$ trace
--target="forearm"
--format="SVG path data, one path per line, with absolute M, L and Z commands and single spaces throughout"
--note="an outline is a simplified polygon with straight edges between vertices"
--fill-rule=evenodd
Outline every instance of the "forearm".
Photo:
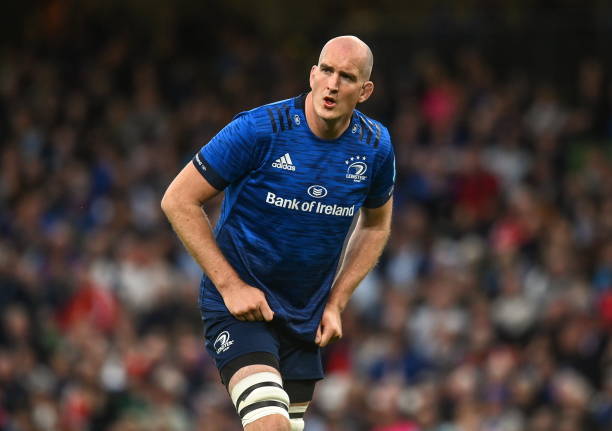
M 352 294 L 356 288 L 363 279 L 375 265 L 383 250 L 389 236 L 390 230 L 388 226 L 380 227 L 367 227 L 358 225 L 348 243 L 344 261 L 333 285 L 328 304 L 337 307 L 340 312 L 344 310 Z
M 167 202 L 162 208 L 177 235 L 191 255 L 221 292 L 225 286 L 241 281 L 239 276 L 226 259 L 218 246 L 214 237 L 208 217 L 198 204 L 178 202 Z

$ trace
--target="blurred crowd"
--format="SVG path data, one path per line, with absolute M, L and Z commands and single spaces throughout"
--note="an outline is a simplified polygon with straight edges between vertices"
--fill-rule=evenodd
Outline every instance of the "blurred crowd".
M 323 351 L 327 378 L 319 383 L 306 422 L 306 431 L 602 431 L 612 429 L 612 101 L 611 71 L 596 56 L 571 65 L 572 85 L 561 87 L 550 77 L 534 78 L 519 68 L 511 72 L 495 69 L 477 49 L 463 49 L 450 59 L 431 52 L 413 53 L 406 65 L 392 74 L 375 67 L 376 94 L 360 109 L 387 124 L 393 136 L 398 169 L 392 237 L 378 267 L 359 286 L 344 316 L 345 338 Z M 10 431 L 130 431 L 240 431 L 240 425 L 214 365 L 205 352 L 197 298 L 201 270 L 186 253 L 159 210 L 163 190 L 199 148 L 238 112 L 306 91 L 308 69 L 302 67 L 299 50 L 277 49 L 246 33 L 223 31 L 196 58 L 171 44 L 158 52 L 147 51 L 123 34 L 90 44 L 74 42 L 71 50 L 5 49 L 0 55 L 0 427 Z M 219 199 L 205 208 L 215 216 Z

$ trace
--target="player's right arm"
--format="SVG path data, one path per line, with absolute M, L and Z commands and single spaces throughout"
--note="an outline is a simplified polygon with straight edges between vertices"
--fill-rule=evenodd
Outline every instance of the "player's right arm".
M 226 306 L 232 315 L 238 319 L 251 321 L 262 320 L 270 321 L 273 317 L 273 312 L 270 308 L 262 291 L 245 283 L 229 263 L 218 246 L 214 237 L 208 217 L 202 208 L 202 204 L 217 195 L 220 191 L 211 185 L 209 181 L 200 174 L 194 164 L 190 162 L 182 170 L 171 183 L 165 193 L 161 202 L 161 207 L 176 233 L 188 251 L 212 281 L 222 296 Z

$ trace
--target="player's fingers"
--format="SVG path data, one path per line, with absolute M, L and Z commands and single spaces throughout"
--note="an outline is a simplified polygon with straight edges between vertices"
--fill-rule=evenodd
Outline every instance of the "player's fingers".
M 263 321 L 264 319 L 264 318 L 260 310 L 260 308 L 255 308 L 251 313 L 254 319 L 254 321 Z
M 272 311 L 267 302 L 267 301 L 264 300 L 261 304 L 259 308 L 259 310 L 262 316 L 262 320 L 268 321 L 272 321 L 274 316 L 274 312 Z
M 319 345 L 320 345 L 321 339 L 322 330 L 321 328 L 321 324 L 319 324 L 316 332 L 315 343 Z
M 243 321 L 254 321 L 255 319 L 253 315 L 251 309 L 240 314 L 240 317 L 241 315 Z
M 324 347 L 329 344 L 331 338 L 333 334 L 333 333 L 330 328 L 327 325 L 322 327 L 321 337 L 320 344 L 321 347 Z
M 331 325 L 327 325 L 326 330 L 327 328 L 327 336 L 325 345 L 327 345 L 338 340 L 342 337 L 342 333 L 341 328 Z
M 315 335 L 315 344 L 317 344 L 321 345 L 321 325 L 320 322 L 318 327 L 317 325 L 317 335 Z

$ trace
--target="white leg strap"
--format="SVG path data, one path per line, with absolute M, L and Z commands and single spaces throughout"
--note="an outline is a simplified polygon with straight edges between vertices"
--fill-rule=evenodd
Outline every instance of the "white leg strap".
M 262 372 L 253 374 L 239 381 L 232 389 L 230 394 L 235 407 L 242 421 L 243 426 L 255 421 L 265 416 L 276 414 L 281 415 L 289 419 L 288 409 L 289 403 L 289 398 L 282 386 L 282 380 L 280 376 L 274 373 L 268 372 Z
M 290 405 L 288 410 L 290 419 L 291 427 L 291 431 L 303 431 L 305 426 L 304 419 L 304 415 L 308 407 L 308 403 L 304 405 Z

